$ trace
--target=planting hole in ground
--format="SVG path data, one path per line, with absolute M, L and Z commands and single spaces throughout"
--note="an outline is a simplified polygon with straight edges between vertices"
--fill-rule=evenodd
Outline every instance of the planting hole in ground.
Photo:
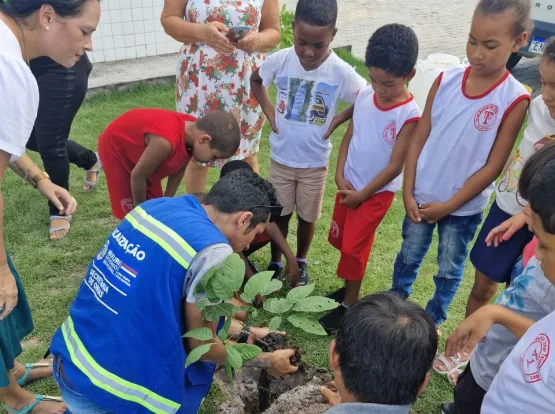
M 221 382 L 220 386 L 226 395 L 226 402 L 220 405 L 218 412 L 228 414 L 256 414 L 260 413 L 273 414 L 287 414 L 291 413 L 314 414 L 324 413 L 330 407 L 320 393 L 320 386 L 325 385 L 332 379 L 330 374 L 325 370 L 312 368 L 301 362 L 301 356 L 296 346 L 287 344 L 285 338 L 278 334 L 270 334 L 261 342 L 257 343 L 266 353 L 281 349 L 293 348 L 296 352 L 291 361 L 292 365 L 299 366 L 298 372 L 285 378 L 277 379 L 267 374 L 266 371 L 254 368 L 245 368 L 238 372 L 232 385 L 228 383 L 225 374 L 225 370 L 219 369 L 216 375 Z

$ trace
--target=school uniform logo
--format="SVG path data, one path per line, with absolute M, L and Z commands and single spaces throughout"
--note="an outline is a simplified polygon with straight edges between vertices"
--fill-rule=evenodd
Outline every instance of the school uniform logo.
M 474 125 L 478 131 L 488 131 L 492 129 L 496 125 L 499 109 L 496 105 L 492 104 L 488 104 L 481 108 L 476 114 L 474 118 Z
M 521 356 L 520 363 L 520 367 L 523 378 L 528 383 L 535 383 L 541 381 L 540 370 L 549 356 L 550 350 L 550 338 L 545 334 L 539 334 L 529 347 L 524 352 Z
M 337 239 L 339 238 L 340 232 L 339 226 L 335 220 L 333 220 L 331 224 L 330 230 L 330 234 L 332 238 Z
M 384 142 L 390 145 L 394 144 L 396 140 L 396 123 L 392 120 L 385 128 L 383 134 L 383 138 Z
M 134 208 L 135 207 L 134 202 L 132 198 L 125 198 L 120 201 L 120 204 L 122 208 L 125 212 L 131 212 Z

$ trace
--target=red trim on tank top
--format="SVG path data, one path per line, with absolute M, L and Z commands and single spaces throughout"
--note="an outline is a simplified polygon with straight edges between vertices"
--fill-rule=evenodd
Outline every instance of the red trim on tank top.
M 464 96 L 468 99 L 475 100 L 483 98 L 487 96 L 503 83 L 503 82 L 509 77 L 510 73 L 507 69 L 502 78 L 498 81 L 484 93 L 480 95 L 476 96 L 471 96 L 466 93 L 465 88 L 466 82 L 471 70 L 471 65 L 465 71 L 462 82 L 461 87 L 462 92 Z
M 517 104 L 524 100 L 529 100 L 530 102 L 531 98 L 529 94 L 525 94 L 520 96 L 516 99 L 511 104 L 506 110 L 501 121 L 501 125 L 503 124 L 509 114 L 510 114 Z
M 380 111 L 385 112 L 392 110 L 405 105 L 409 103 L 414 100 L 414 96 L 410 93 L 410 97 L 406 100 L 402 102 L 395 104 L 391 106 L 387 107 L 384 108 L 379 105 L 377 99 L 376 94 L 374 91 L 373 100 L 373 101 L 375 105 Z

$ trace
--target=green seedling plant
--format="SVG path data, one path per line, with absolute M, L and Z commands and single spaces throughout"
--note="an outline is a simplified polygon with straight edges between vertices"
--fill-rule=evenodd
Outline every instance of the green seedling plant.
M 326 332 L 315 318 L 310 316 L 311 313 L 318 313 L 336 308 L 338 303 L 328 298 L 319 296 L 311 296 L 316 285 L 312 284 L 292 289 L 282 298 L 268 296 L 282 290 L 283 282 L 272 278 L 275 272 L 265 271 L 254 275 L 244 284 L 245 264 L 238 254 L 232 254 L 220 265 L 210 270 L 197 285 L 194 293 L 199 299 L 197 307 L 207 321 L 218 322 L 221 317 L 226 317 L 225 325 L 218 331 L 217 336 L 224 346 L 226 353 L 225 369 L 229 380 L 233 382 L 233 370 L 240 370 L 244 363 L 257 357 L 262 353 L 262 349 L 256 345 L 229 341 L 229 333 L 233 317 L 240 311 L 246 311 L 248 316 L 244 324 L 244 331 L 247 335 L 251 320 L 258 318 L 259 312 L 253 304 L 259 295 L 267 297 L 262 308 L 272 316 L 266 322 L 270 331 L 276 331 L 286 322 L 310 334 L 326 336 Z M 187 357 L 185 368 L 197 361 L 209 351 L 214 342 L 202 344 L 193 349 Z M 184 337 L 204 341 L 214 340 L 212 331 L 208 328 L 199 328 L 187 332 Z M 230 302 L 236 292 L 240 292 L 240 298 L 247 305 L 237 306 Z

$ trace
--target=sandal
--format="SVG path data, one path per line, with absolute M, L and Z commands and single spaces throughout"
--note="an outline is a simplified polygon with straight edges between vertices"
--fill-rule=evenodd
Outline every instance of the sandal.
M 91 169 L 86 171 L 87 174 L 89 173 L 95 173 L 97 174 L 97 178 L 95 182 L 88 181 L 87 179 L 87 175 L 86 175 L 85 174 L 84 181 L 85 185 L 89 187 L 88 189 L 84 189 L 85 192 L 90 193 L 94 190 L 98 183 L 100 175 L 100 173 L 103 169 L 103 166 L 98 153 L 95 153 L 97 158 L 97 164 L 96 162 L 97 167 Z
M 17 382 L 20 386 L 24 386 L 29 375 L 30 374 L 32 369 L 37 368 L 42 368 L 51 367 L 54 365 L 51 363 L 25 363 L 23 364 L 26 368 L 26 370 L 23 375 Z
M 442 370 L 433 365 L 433 370 L 437 373 L 441 375 L 448 375 L 452 370 L 458 369 L 465 368 L 468 363 L 470 359 L 463 361 L 460 353 L 457 353 L 455 357 L 446 357 L 444 353 L 442 353 L 435 358 L 434 362 L 438 361 L 442 362 L 445 367 L 447 367 L 447 370 Z
M 29 414 L 40 402 L 45 401 L 59 402 L 62 403 L 63 399 L 59 397 L 55 397 L 38 394 L 36 394 L 35 397 L 35 402 L 25 407 L 20 410 L 11 409 L 7 407 L 6 408 L 8 413 L 19 414 Z
M 50 216 L 50 223 L 54 220 L 65 220 L 69 223 L 67 225 L 50 228 L 49 231 L 50 236 L 59 231 L 67 231 L 68 233 L 61 237 L 56 239 L 51 238 L 51 240 L 59 240 L 63 238 L 68 234 L 71 229 L 70 225 L 72 220 L 72 216 L 66 216 L 52 215 L 54 216 Z
M 458 368 L 456 368 L 452 370 L 447 374 L 447 378 L 451 386 L 454 387 L 457 385 L 458 380 L 463 372 L 463 370 Z M 452 374 L 453 374 L 456 373 L 457 375 L 456 379 L 453 379 Z

